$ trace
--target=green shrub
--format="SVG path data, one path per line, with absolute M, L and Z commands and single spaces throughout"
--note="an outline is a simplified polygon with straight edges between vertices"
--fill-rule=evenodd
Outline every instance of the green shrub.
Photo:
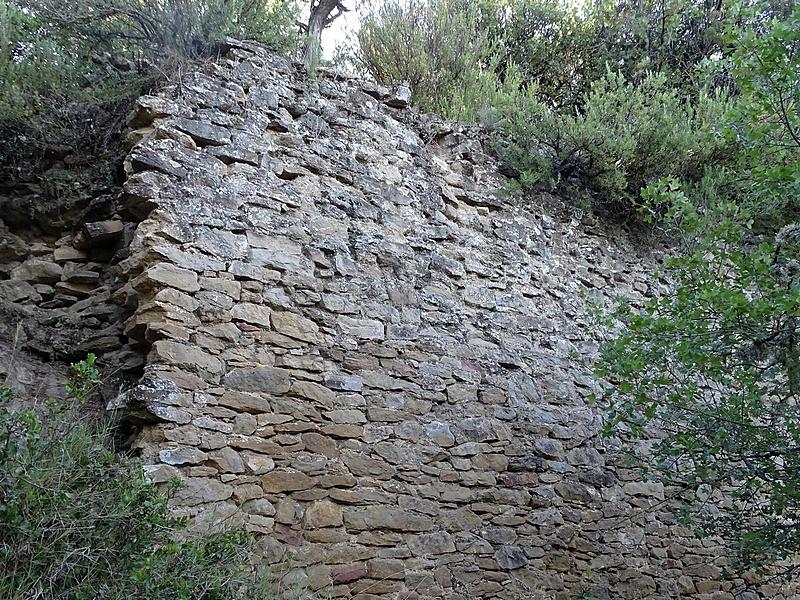
M 169 516 L 166 501 L 146 479 L 140 466 L 112 449 L 112 430 L 82 417 L 79 408 L 97 382 L 98 375 L 92 356 L 73 367 L 73 378 L 68 387 L 73 406 L 65 409 L 22 410 L 10 408 L 11 395 L 7 387 L 0 394 L 0 565 L 0 597 L 4 600 L 41 599 L 177 600 L 250 598 L 254 600 L 272 598 L 266 588 L 268 581 L 249 572 L 247 557 L 252 544 L 249 536 L 238 530 L 193 537 L 181 529 L 184 523 Z
M 647 475 L 659 479 L 680 493 L 682 515 L 703 536 L 720 536 L 729 543 L 735 572 L 754 570 L 797 579 L 796 557 L 800 549 L 800 375 L 800 209 L 800 141 L 797 105 L 800 100 L 800 8 L 776 20 L 770 11 L 747 14 L 732 32 L 733 53 L 720 63 L 730 74 L 739 93 L 722 122 L 722 131 L 733 143 L 723 169 L 706 169 L 704 177 L 693 185 L 669 177 L 653 183 L 642 193 L 649 207 L 667 207 L 664 223 L 677 243 L 674 254 L 665 262 L 671 287 L 642 305 L 622 301 L 603 324 L 618 334 L 603 344 L 596 370 L 608 383 L 603 399 L 608 412 L 607 431 L 628 443 L 624 446 Z M 640 441 L 657 439 L 650 453 L 636 452 Z
M 576 3 L 563 0 L 510 0 L 506 2 L 487 2 L 485 26 L 497 57 L 499 76 L 504 79 L 511 67 L 524 86 L 536 84 L 541 101 L 551 106 L 571 108 L 579 103 L 592 80 L 605 72 L 605 62 L 597 44 L 596 20 L 580 12 Z
M 386 84 L 404 81 L 410 85 L 413 102 L 424 110 L 437 112 L 449 118 L 474 121 L 481 109 L 488 107 L 497 87 L 493 61 L 494 51 L 486 32 L 481 26 L 481 13 L 479 5 L 465 0 L 388 0 L 369 11 L 363 19 L 358 36 L 359 47 L 356 59 L 379 83 Z
M 701 537 L 720 536 L 730 544 L 736 572 L 763 568 L 777 561 L 792 560 L 800 549 L 800 413 L 795 409 L 800 398 L 800 351 L 798 347 L 800 296 L 800 226 L 786 225 L 775 238 L 757 236 L 752 229 L 752 214 L 731 201 L 699 210 L 674 181 L 662 181 L 648 191 L 654 200 L 669 206 L 669 219 L 682 239 L 681 253 L 667 260 L 672 289 L 638 307 L 623 301 L 605 323 L 620 333 L 603 345 L 596 372 L 610 383 L 603 400 L 608 411 L 607 432 L 625 440 L 628 453 L 647 475 L 673 487 L 682 503 L 680 511 Z M 637 440 L 657 438 L 650 455 L 637 452 Z M 791 565 L 785 575 L 795 576 Z
M 716 130 L 716 123 L 725 107 L 724 101 L 702 96 L 696 109 L 681 99 L 662 75 L 650 74 L 638 86 L 626 81 L 620 73 L 610 73 L 595 83 L 585 98 L 582 107 L 573 112 L 558 112 L 541 102 L 535 87 L 529 87 L 523 94 L 506 96 L 495 108 L 492 119 L 498 134 L 498 147 L 505 162 L 520 173 L 519 182 L 523 187 L 533 185 L 557 190 L 582 205 L 629 218 L 641 207 L 641 189 L 667 175 L 698 182 L 713 158 L 723 148 L 724 140 Z
M 731 74 L 739 93 L 735 108 L 728 123 L 728 135 L 739 143 L 741 152 L 736 165 L 738 182 L 737 201 L 746 205 L 760 226 L 775 229 L 800 219 L 800 6 L 780 19 L 761 19 L 757 27 L 741 27 L 733 29 L 729 39 L 733 52 L 724 64 Z

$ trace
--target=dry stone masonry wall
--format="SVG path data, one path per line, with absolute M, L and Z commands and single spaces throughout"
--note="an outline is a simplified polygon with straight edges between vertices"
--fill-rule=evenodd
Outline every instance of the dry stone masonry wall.
M 170 502 L 200 529 L 239 524 L 261 535 L 260 552 L 290 588 L 347 598 L 499 598 L 504 599 L 643 598 L 741 599 L 794 597 L 776 584 L 757 591 L 723 580 L 720 548 L 697 540 L 666 510 L 664 488 L 627 469 L 599 433 L 601 418 L 588 401 L 595 385 L 583 363 L 596 351 L 587 311 L 593 300 L 606 305 L 615 294 L 646 297 L 657 258 L 635 247 L 621 232 L 584 222 L 552 217 L 528 203 L 502 197 L 505 181 L 480 138 L 406 109 L 407 90 L 366 85 L 324 72 L 309 80 L 290 62 L 256 46 L 232 42 L 226 58 L 159 95 L 142 98 L 134 115 L 125 196 L 128 211 L 141 219 L 122 267 L 128 283 L 115 295 L 121 306 L 136 306 L 122 333 L 149 350 L 143 380 L 117 400 L 143 426 L 136 445 L 154 482 L 183 481 Z

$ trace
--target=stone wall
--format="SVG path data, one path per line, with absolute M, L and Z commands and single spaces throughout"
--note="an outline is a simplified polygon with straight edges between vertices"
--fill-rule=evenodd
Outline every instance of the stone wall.
M 124 285 L 113 295 L 119 306 L 135 307 L 119 335 L 149 352 L 142 380 L 114 403 L 142 426 L 136 445 L 154 482 L 183 481 L 171 504 L 201 529 L 240 524 L 261 535 L 260 552 L 290 587 L 345 598 L 568 599 L 573 597 L 729 599 L 798 597 L 777 585 L 748 591 L 744 582 L 723 581 L 721 548 L 695 539 L 665 508 L 665 489 L 624 468 L 610 443 L 599 436 L 600 416 L 588 401 L 595 385 L 586 366 L 596 349 L 587 312 L 592 303 L 608 304 L 613 296 L 647 297 L 657 256 L 633 244 L 622 232 L 583 218 L 568 219 L 542 208 L 544 199 L 511 199 L 500 193 L 505 182 L 479 132 L 461 130 L 407 109 L 407 89 L 388 90 L 322 73 L 310 80 L 288 61 L 251 44 L 233 42 L 226 58 L 157 95 L 143 98 L 131 120 L 133 148 L 126 162 L 125 211 L 139 219 L 128 254 L 118 265 Z

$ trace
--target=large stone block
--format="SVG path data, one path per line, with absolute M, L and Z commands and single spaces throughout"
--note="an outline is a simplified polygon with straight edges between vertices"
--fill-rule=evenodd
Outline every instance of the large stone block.
M 288 392 L 291 386 L 290 371 L 273 367 L 263 366 L 265 367 L 241 368 L 234 368 L 223 377 L 223 384 L 233 390 L 244 392 L 261 392 L 275 394 L 282 394 Z

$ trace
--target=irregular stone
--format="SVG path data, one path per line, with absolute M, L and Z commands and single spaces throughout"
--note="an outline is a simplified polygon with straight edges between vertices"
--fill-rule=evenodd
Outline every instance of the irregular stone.
M 223 483 L 215 479 L 203 477 L 192 477 L 182 481 L 181 484 L 171 497 L 171 501 L 176 505 L 193 506 L 226 500 L 232 496 L 233 492 L 232 486 Z
M 73 247 L 81 250 L 114 244 L 121 238 L 124 231 L 124 223 L 120 221 L 109 220 L 109 221 L 88 222 L 84 224 L 79 235 L 73 240 Z
M 341 315 L 338 319 L 338 323 L 342 331 L 346 335 L 351 335 L 363 339 L 367 339 L 380 340 L 384 339 L 384 325 L 379 321 L 371 319 L 357 319 Z
M 405 565 L 402 560 L 394 559 L 383 559 L 378 558 L 370 560 L 367 564 L 367 576 L 373 579 L 384 580 L 401 580 L 405 579 L 406 573 Z
M 88 257 L 87 253 L 72 246 L 61 246 L 54 249 L 53 256 L 54 261 L 58 263 L 75 262 L 88 262 Z
M 256 394 L 240 392 L 230 390 L 225 392 L 218 400 L 219 404 L 240 412 L 259 413 L 266 413 L 271 412 L 271 406 L 268 400 Z
M 33 286 L 29 282 L 20 280 L 13 279 L 11 280 L 0 280 L 0 298 L 12 302 L 18 302 L 29 298 L 35 301 L 41 300 L 41 297 Z
M 393 87 L 384 101 L 385 104 L 390 107 L 399 109 L 406 108 L 409 104 L 411 100 L 411 91 L 409 86 L 405 84 L 398 84 Z
M 269 472 L 273 470 L 275 466 L 275 462 L 271 457 L 249 452 L 243 452 L 241 455 L 248 472 L 257 475 L 261 475 Z
M 271 313 L 270 309 L 264 306 L 251 303 L 240 303 L 233 306 L 230 313 L 232 319 L 261 326 L 269 329 L 270 325 L 270 317 Z
M 281 493 L 309 489 L 315 486 L 315 480 L 304 473 L 281 470 L 276 470 L 266 474 L 262 477 L 261 482 L 263 488 L 266 493 Z
M 331 576 L 333 584 L 343 584 L 353 582 L 359 580 L 367 575 L 367 569 L 366 564 L 362 563 L 350 565 L 337 565 L 331 568 Z
M 146 287 L 150 288 L 164 286 L 172 287 L 187 292 L 195 292 L 200 290 L 196 273 L 167 263 L 160 263 L 149 268 L 133 282 L 134 287 L 138 289 Z
M 534 441 L 534 446 L 537 452 L 544 457 L 559 460 L 563 459 L 565 455 L 562 443 L 557 440 L 546 438 L 540 438 Z
M 302 254 L 302 246 L 286 238 L 280 237 L 270 237 L 248 231 L 248 241 L 251 247 L 249 259 L 252 265 L 297 273 L 313 273 L 313 263 Z
M 246 512 L 246 513 L 269 517 L 275 516 L 276 510 L 273 504 L 263 497 L 246 501 L 242 506 L 242 510 Z
M 435 532 L 426 534 L 417 535 L 410 538 L 408 544 L 411 551 L 415 556 L 428 557 L 438 556 L 444 554 L 455 552 L 456 548 L 452 536 L 446 532 Z
M 223 370 L 223 366 L 219 359 L 206 353 L 199 349 L 188 345 L 168 340 L 159 340 L 152 345 L 151 356 L 153 359 L 173 365 L 185 368 L 191 371 L 204 371 L 216 375 L 221 374 Z
M 263 366 L 265 367 L 239 368 L 233 369 L 224 376 L 223 384 L 231 389 L 244 392 L 260 392 L 276 394 L 282 394 L 288 392 L 291 386 L 290 372 L 286 370 L 277 368 Z
M 221 473 L 243 473 L 245 470 L 243 461 L 240 455 L 234 450 L 228 447 L 224 447 L 209 454 L 208 457 L 211 463 L 218 468 Z
M 196 448 L 190 447 L 178 447 L 176 448 L 170 448 L 159 451 L 159 459 L 164 463 L 171 465 L 196 464 L 200 464 L 208 459 L 208 455 L 204 452 Z
M 352 375 L 345 373 L 327 373 L 324 377 L 324 382 L 327 387 L 334 390 L 357 392 L 361 391 L 363 388 L 363 382 L 362 378 L 356 375 Z
M 198 146 L 213 145 L 223 145 L 230 142 L 230 134 L 226 128 L 220 127 L 207 122 L 184 118 L 179 118 L 172 121 L 175 127 L 191 136 Z
M 425 434 L 431 441 L 440 446 L 445 448 L 455 446 L 455 437 L 451 432 L 449 424 L 436 421 L 434 421 L 425 425 Z
M 306 508 L 303 521 L 304 526 L 311 529 L 330 527 L 337 527 L 343 524 L 342 510 L 340 506 L 328 500 L 321 500 L 311 504 Z
M 495 552 L 494 557 L 499 567 L 505 570 L 513 570 L 521 568 L 528 564 L 528 560 L 522 548 L 516 546 L 506 545 L 501 547 Z
M 12 279 L 20 280 L 32 283 L 54 284 L 60 281 L 63 273 L 63 268 L 59 265 L 52 262 L 34 258 L 30 258 L 20 265 L 11 270 L 10 274 Z
M 294 313 L 286 312 L 273 312 L 271 315 L 271 321 L 273 330 L 292 338 L 312 343 L 318 340 L 319 327 L 312 321 Z

